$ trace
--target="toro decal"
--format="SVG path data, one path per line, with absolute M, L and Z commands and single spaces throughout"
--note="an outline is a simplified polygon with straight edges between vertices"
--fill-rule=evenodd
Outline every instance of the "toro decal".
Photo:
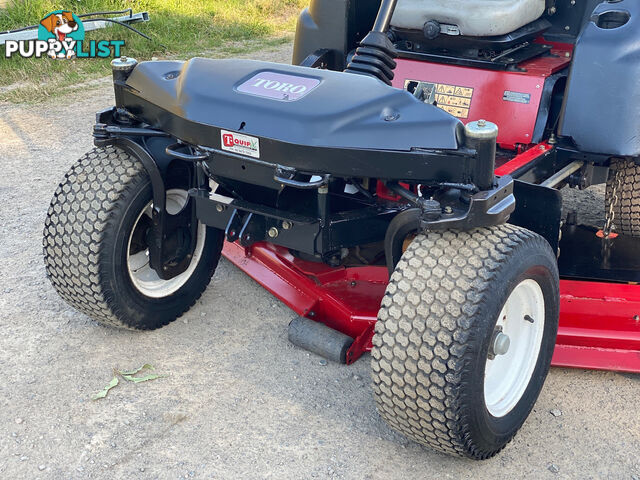
M 248 94 L 285 101 L 295 101 L 301 99 L 318 86 L 321 82 L 317 79 L 306 77 L 290 75 L 267 71 L 258 73 L 237 87 L 237 91 Z
M 255 137 L 250 136 L 224 130 L 221 130 L 221 148 L 224 150 L 239 154 L 256 158 L 260 158 L 260 154 L 259 139 Z

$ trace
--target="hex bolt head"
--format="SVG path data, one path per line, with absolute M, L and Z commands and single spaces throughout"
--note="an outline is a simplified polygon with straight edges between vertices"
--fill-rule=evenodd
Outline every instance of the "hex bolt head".
M 292 223 L 288 221 L 283 221 L 282 223 L 282 227 L 284 230 L 288 230 L 291 229 L 292 225 Z
M 453 210 L 451 206 L 445 206 L 444 211 L 445 214 L 452 214 L 453 212 Z
M 268 231 L 268 236 L 272 238 L 276 238 L 278 236 L 279 232 L 277 228 L 273 227 L 271 227 Z
M 220 204 L 217 204 L 216 206 L 216 210 L 219 212 L 223 212 L 224 208 L 224 206 Z
M 494 355 L 504 355 L 508 352 L 510 345 L 510 340 L 509 336 L 499 331 L 495 337 L 492 348 Z

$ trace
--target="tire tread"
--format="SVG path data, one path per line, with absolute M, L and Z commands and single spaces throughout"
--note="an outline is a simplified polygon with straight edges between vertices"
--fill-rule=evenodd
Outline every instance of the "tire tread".
M 628 159 L 614 161 L 612 165 L 612 173 L 609 177 L 606 187 L 606 211 L 608 212 L 613 199 L 613 187 L 617 177 L 620 177 L 621 183 L 621 190 L 618 194 L 618 201 L 614 206 L 614 221 L 615 229 L 620 233 L 637 237 L 640 237 L 640 165 L 636 164 L 633 160 Z
M 122 215 L 127 208 L 131 197 L 147 185 L 150 180 L 142 163 L 126 152 L 113 146 L 94 148 L 78 160 L 67 173 L 55 192 L 46 217 L 43 236 L 44 260 L 48 277 L 58 294 L 71 306 L 100 323 L 109 326 L 134 330 L 142 330 L 160 328 L 175 319 L 167 316 L 158 316 L 152 324 L 136 321 L 127 314 L 124 307 L 114 295 L 110 277 L 104 273 L 111 267 L 105 253 L 108 248 L 107 234 L 118 230 Z M 206 287 L 205 283 L 192 301 L 178 316 L 193 306 Z M 217 260 L 208 273 L 210 279 L 217 264 Z
M 543 239 L 529 230 L 507 224 L 465 232 L 434 232 L 419 235 L 409 246 L 392 275 L 380 308 L 373 341 L 372 360 L 373 391 L 378 411 L 388 424 L 411 439 L 445 453 L 479 459 L 491 457 L 500 451 L 482 451 L 469 436 L 469 420 L 462 414 L 464 399 L 463 371 L 470 367 L 478 352 L 471 351 L 468 340 L 480 327 L 475 317 L 490 294 L 491 280 L 497 275 L 503 259 L 516 248 L 526 248 L 530 242 L 543 242 L 551 250 Z

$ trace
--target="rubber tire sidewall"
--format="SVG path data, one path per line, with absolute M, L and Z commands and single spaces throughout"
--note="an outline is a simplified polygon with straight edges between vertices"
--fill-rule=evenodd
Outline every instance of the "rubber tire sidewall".
M 126 317 L 131 327 L 145 329 L 156 328 L 170 322 L 179 316 L 194 303 L 209 282 L 220 257 L 223 240 L 223 232 L 207 226 L 204 248 L 198 264 L 188 281 L 171 295 L 161 298 L 153 298 L 143 295 L 134 285 L 129 274 L 127 254 L 130 236 L 140 214 L 152 200 L 153 192 L 149 181 L 139 188 L 128 192 L 131 197 L 122 213 L 115 229 L 107 233 L 103 239 L 104 248 L 101 253 L 100 264 L 106 271 L 102 278 L 108 282 L 104 291 L 111 292 L 118 305 L 117 311 Z
M 484 303 L 482 310 L 477 314 L 477 318 L 486 323 L 482 330 L 487 333 L 481 342 L 473 342 L 481 345 L 476 354 L 473 368 L 465 369 L 461 383 L 468 385 L 466 395 L 470 397 L 461 402 L 465 411 L 461 415 L 466 418 L 476 446 L 482 451 L 494 451 L 500 448 L 514 436 L 531 412 L 542 388 L 549 369 L 555 346 L 558 325 L 559 309 L 559 289 L 555 265 L 550 264 L 550 256 L 539 253 L 528 255 L 526 250 L 520 249 L 516 255 L 511 255 L 501 268 L 492 287 L 492 291 L 500 293 Z M 484 401 L 484 372 L 492 336 L 501 311 L 504 305 L 516 286 L 526 279 L 534 279 L 542 289 L 545 305 L 545 326 L 537 362 L 528 385 L 520 400 L 510 412 L 502 417 L 494 417 L 488 410 Z

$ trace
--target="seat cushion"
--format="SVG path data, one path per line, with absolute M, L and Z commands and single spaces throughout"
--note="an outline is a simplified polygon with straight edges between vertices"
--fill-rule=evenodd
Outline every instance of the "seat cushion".
M 491 36 L 508 34 L 527 24 L 536 20 L 545 12 L 545 0 L 399 0 L 391 23 L 395 28 L 422 29 L 425 23 L 430 20 L 436 20 L 442 24 L 458 26 L 460 35 L 473 36 Z

